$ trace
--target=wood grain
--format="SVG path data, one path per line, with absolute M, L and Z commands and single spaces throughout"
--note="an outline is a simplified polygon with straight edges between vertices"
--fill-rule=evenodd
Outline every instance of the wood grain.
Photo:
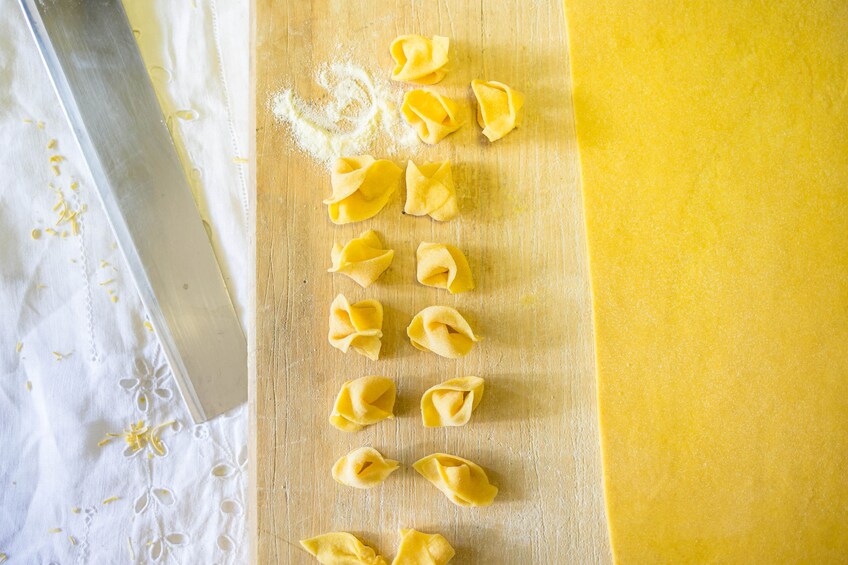
M 380 1 L 303 1 L 256 0 L 255 22 L 256 140 L 256 301 L 251 415 L 254 431 L 251 501 L 255 560 L 259 563 L 309 563 L 297 540 L 333 530 L 351 531 L 391 559 L 401 526 L 442 533 L 457 549 L 456 563 L 596 563 L 609 561 L 600 468 L 590 302 L 576 143 L 574 132 L 564 18 L 560 2 Z M 419 146 L 412 155 L 394 156 L 396 162 L 452 159 L 460 203 L 461 217 L 445 224 L 402 215 L 402 190 L 375 219 L 343 227 L 331 224 L 321 200 L 330 192 L 329 174 L 295 149 L 287 131 L 267 110 L 270 95 L 288 85 L 307 100 L 325 96 L 312 81 L 312 69 L 349 47 L 354 60 L 387 78 L 393 65 L 387 50 L 392 39 L 400 33 L 443 34 L 451 39 L 452 71 L 435 89 L 461 101 L 467 125 L 435 147 Z M 327 420 L 336 392 L 345 380 L 370 374 L 390 376 L 398 385 L 397 417 L 354 435 L 332 429 Z M 483 466 L 501 491 L 494 505 L 471 510 L 456 507 L 410 467 L 419 457 L 438 451 L 464 456 Z M 328 306 L 340 291 L 350 299 L 379 298 L 385 309 L 383 352 L 378 362 L 335 350 L 327 342 Z M 484 341 L 465 358 L 450 361 L 412 348 L 404 329 L 417 311 L 433 304 L 453 305 L 467 316 Z M 461 429 L 424 429 L 417 403 L 428 386 L 464 374 L 485 377 L 487 392 L 469 424 Z M 368 229 L 376 229 L 396 254 L 392 268 L 373 286 L 364 290 L 345 277 L 326 273 L 333 239 L 344 241 Z M 469 82 L 475 78 L 504 81 L 527 94 L 523 127 L 491 145 L 476 126 Z M 466 251 L 478 289 L 456 296 L 415 283 L 415 249 L 421 240 L 451 243 Z M 367 444 L 405 465 L 378 488 L 363 492 L 335 484 L 329 467 L 341 454 Z M 371 153 L 386 158 L 379 141 Z M 396 85 L 398 96 L 409 86 Z

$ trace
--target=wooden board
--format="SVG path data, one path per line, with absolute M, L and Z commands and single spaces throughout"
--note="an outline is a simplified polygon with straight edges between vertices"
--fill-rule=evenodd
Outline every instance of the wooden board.
M 401 526 L 442 533 L 457 549 L 456 563 L 596 563 L 609 561 L 599 456 L 590 303 L 576 142 L 574 134 L 564 18 L 561 2 L 435 0 L 423 2 L 255 0 L 256 153 L 256 301 L 251 414 L 253 429 L 251 502 L 255 563 L 309 563 L 297 540 L 333 530 L 350 530 L 391 559 Z M 267 110 L 270 95 L 288 85 L 307 100 L 325 96 L 312 81 L 312 69 L 336 56 L 336 44 L 350 48 L 356 61 L 388 76 L 392 67 L 387 46 L 400 33 L 442 34 L 451 38 L 452 71 L 435 89 L 461 101 L 467 125 L 437 146 L 415 149 L 416 161 L 452 159 L 462 215 L 449 223 L 402 216 L 402 190 L 373 221 L 334 227 L 321 200 L 330 192 L 329 173 L 294 148 L 287 131 Z M 467 457 L 485 467 L 501 492 L 493 506 L 469 510 L 454 506 L 410 467 L 419 457 L 440 451 Z M 398 385 L 397 417 L 354 435 L 336 431 L 327 421 L 335 395 L 345 380 L 371 374 L 393 377 Z M 328 306 L 339 291 L 352 300 L 378 298 L 385 307 L 383 354 L 377 363 L 333 349 L 327 342 Z M 456 306 L 485 339 L 470 355 L 449 361 L 412 348 L 404 329 L 418 310 L 436 304 Z M 424 429 L 417 409 L 421 394 L 434 383 L 463 374 L 486 378 L 486 396 L 467 427 L 451 429 Z M 475 78 L 504 81 L 527 94 L 523 128 L 490 145 L 475 123 L 469 82 Z M 367 229 L 376 229 L 396 254 L 391 270 L 367 290 L 345 277 L 326 273 L 333 239 L 344 241 Z M 414 252 L 421 240 L 455 244 L 466 252 L 478 284 L 475 291 L 457 296 L 416 284 Z M 367 444 L 405 465 L 376 490 L 360 491 L 336 485 L 329 467 L 341 454 Z M 385 158 L 378 143 L 372 154 Z M 406 154 L 394 160 L 405 165 Z

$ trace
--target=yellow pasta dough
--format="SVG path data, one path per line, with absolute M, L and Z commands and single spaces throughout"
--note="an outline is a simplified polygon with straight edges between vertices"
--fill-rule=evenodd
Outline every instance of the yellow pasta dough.
M 299 541 L 301 545 L 323 565 L 388 565 L 382 556 L 377 555 L 374 549 L 362 543 L 358 538 L 347 532 L 330 532 L 308 539 Z
M 477 100 L 477 122 L 483 129 L 483 134 L 492 142 L 500 139 L 520 125 L 524 100 L 524 95 L 505 84 L 494 81 L 473 80 L 471 86 Z
M 396 556 L 391 565 L 446 565 L 455 555 L 455 551 L 448 541 L 439 534 L 428 534 L 411 529 L 400 529 L 401 540 Z
M 392 74 L 392 80 L 424 85 L 435 84 L 444 78 L 448 61 L 449 47 L 449 38 L 441 36 L 435 36 L 431 39 L 415 34 L 398 36 L 390 45 L 390 52 L 396 64 Z
M 422 242 L 417 249 L 417 279 L 421 284 L 432 287 L 446 289 L 452 294 L 462 293 L 474 289 L 474 284 L 469 265 L 463 253 L 457 248 L 451 245 L 438 243 Z
M 399 467 L 398 461 L 385 459 L 379 451 L 369 447 L 361 447 L 340 458 L 334 465 L 332 469 L 332 477 L 341 484 L 360 489 L 369 489 L 381 483 L 393 472 Z
M 404 95 L 401 111 L 403 115 L 422 141 L 428 144 L 435 144 L 448 135 L 458 130 L 462 124 L 458 117 L 458 106 L 453 100 L 431 91 L 425 90 L 411 90 Z
M 450 379 L 432 387 L 425 392 L 421 400 L 421 410 L 424 427 L 462 426 L 470 420 L 472 413 L 481 401 L 484 390 L 484 379 L 474 376 L 467 376 Z
M 400 167 L 388 160 L 375 160 L 371 155 L 337 158 L 332 174 L 332 196 L 325 200 L 331 221 L 336 224 L 344 224 L 365 220 L 376 215 L 384 208 L 392 194 L 398 189 L 403 172 Z
M 367 376 L 345 382 L 337 396 L 330 418 L 331 424 L 342 431 L 355 432 L 385 419 L 394 419 L 393 411 L 396 395 L 396 385 L 390 378 L 379 376 Z
M 413 346 L 422 351 L 431 351 L 443 357 L 456 358 L 466 355 L 480 338 L 476 336 L 465 318 L 455 308 L 442 306 L 430 306 L 419 312 L 413 319 L 407 329 L 407 334 Z
M 606 504 L 614 556 L 619 563 L 732 564 L 845 563 L 848 555 L 848 160 L 848 6 L 844 0 L 746 2 L 742 1 L 566 0 L 576 117 L 591 269 Z
M 376 232 L 370 230 L 351 240 L 343 246 L 335 242 L 331 253 L 332 265 L 328 272 L 337 272 L 345 274 L 363 287 L 367 287 L 375 281 L 390 265 L 393 259 L 394 251 L 390 249 L 384 249 L 379 237 Z
M 421 459 L 413 464 L 413 468 L 446 495 L 449 500 L 459 506 L 467 507 L 488 506 L 493 502 L 498 492 L 497 487 L 491 485 L 484 470 L 476 464 L 461 457 L 440 453 L 435 453 Z
M 406 201 L 404 209 L 404 213 L 416 216 L 428 215 L 432 218 L 439 221 L 447 221 L 457 216 L 458 208 L 450 161 L 423 164 L 419 166 L 409 160 L 406 171 Z
M 330 309 L 328 338 L 331 345 L 346 353 L 350 348 L 374 361 L 378 359 L 381 346 L 383 315 L 382 305 L 377 300 L 369 299 L 351 305 L 344 295 L 339 294 L 332 303 Z

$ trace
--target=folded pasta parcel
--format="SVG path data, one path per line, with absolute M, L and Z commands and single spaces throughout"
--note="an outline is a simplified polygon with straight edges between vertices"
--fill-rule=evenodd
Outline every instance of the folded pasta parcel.
M 370 489 L 381 483 L 393 472 L 399 468 L 399 461 L 384 458 L 380 452 L 370 447 L 360 447 L 337 460 L 332 469 L 332 476 L 338 483 L 358 489 Z
M 366 545 L 353 535 L 347 532 L 330 532 L 308 539 L 299 541 L 303 548 L 316 558 L 318 562 L 324 565 L 387 565 L 385 559 L 377 554 L 374 549 Z
M 474 376 L 467 376 L 450 379 L 432 387 L 425 392 L 421 400 L 421 410 L 424 427 L 462 426 L 470 420 L 472 413 L 477 407 L 482 399 L 484 390 L 484 379 Z
M 386 419 L 394 419 L 393 410 L 396 397 L 396 385 L 391 379 L 381 376 L 367 376 L 345 382 L 336 398 L 330 418 L 330 422 L 334 427 L 347 432 L 355 432 Z
M 434 84 L 442 80 L 446 74 L 449 60 L 449 48 L 450 42 L 447 37 L 436 35 L 431 39 L 415 34 L 397 36 L 390 46 L 390 53 L 396 64 L 392 74 L 392 80 L 424 85 Z
M 384 248 L 376 231 L 370 230 L 342 245 L 335 243 L 331 253 L 332 267 L 327 271 L 333 273 L 338 272 L 346 275 L 363 287 L 368 287 L 388 269 L 394 257 L 394 250 Z
M 472 89 L 477 100 L 477 122 L 483 129 L 482 133 L 492 142 L 500 139 L 520 125 L 524 103 L 524 95 L 504 83 L 493 81 L 474 80 L 471 84 Z
M 401 539 L 396 556 L 391 565 L 446 565 L 455 555 L 455 550 L 441 534 L 429 534 L 411 529 L 400 529 Z
M 430 242 L 422 242 L 419 246 L 416 253 L 417 259 L 417 281 L 424 285 L 448 290 L 452 294 L 462 293 L 474 289 L 474 283 L 469 264 L 463 252 L 452 245 Z
M 455 101 L 449 98 L 428 90 L 413 90 L 405 93 L 401 109 L 401 113 L 422 141 L 432 145 L 437 143 L 448 135 L 458 130 L 462 125 L 459 116 L 459 108 Z
M 455 308 L 443 306 L 430 306 L 419 312 L 413 319 L 407 329 L 407 334 L 413 346 L 422 351 L 430 351 L 446 358 L 457 358 L 466 355 L 480 338 L 476 336 L 468 322 Z
M 351 349 L 373 360 L 378 360 L 381 345 L 383 318 L 383 307 L 379 301 L 370 299 L 351 304 L 344 295 L 340 294 L 334 299 L 330 307 L 328 340 L 330 344 L 341 351 L 346 352 Z
M 417 166 L 413 161 L 409 161 L 406 170 L 406 198 L 404 213 L 416 216 L 423 216 L 428 215 L 436 221 L 446 221 L 458 216 L 458 206 L 450 161 L 427 163 Z
M 325 200 L 331 221 L 336 224 L 344 224 L 366 220 L 378 214 L 386 205 L 392 195 L 398 190 L 403 173 L 402 169 L 389 160 L 376 160 L 370 155 L 338 158 L 334 165 L 331 179 L 332 187 L 332 196 Z
M 413 464 L 413 468 L 441 491 L 450 501 L 459 506 L 467 507 L 486 506 L 493 502 L 498 492 L 497 487 L 491 485 L 485 472 L 480 466 L 466 459 L 457 456 L 441 453 L 435 453 L 421 459 Z

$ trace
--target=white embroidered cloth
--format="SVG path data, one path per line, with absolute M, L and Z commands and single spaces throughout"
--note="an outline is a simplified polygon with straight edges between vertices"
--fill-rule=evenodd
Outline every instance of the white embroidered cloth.
M 11 564 L 148 563 L 246 563 L 246 411 L 243 407 L 210 423 L 193 427 L 125 268 L 90 179 L 15 0 L 0 0 L 0 335 L 0 560 Z M 235 0 L 125 0 L 125 5 L 201 211 L 211 227 L 214 247 L 242 320 L 247 292 L 248 3 Z M 161 444 L 141 439 L 135 452 L 122 437 L 108 437 L 141 420 L 151 426 L 175 422 L 157 429 Z

